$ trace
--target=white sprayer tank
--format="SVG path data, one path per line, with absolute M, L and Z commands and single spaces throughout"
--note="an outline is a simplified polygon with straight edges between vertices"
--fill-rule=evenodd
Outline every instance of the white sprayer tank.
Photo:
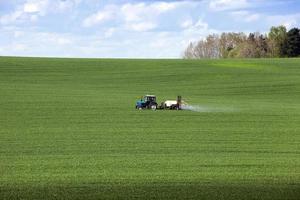
M 174 105 L 172 106 L 177 105 L 177 101 L 175 100 L 166 100 L 164 103 L 166 107 L 172 107 L 170 106 Z

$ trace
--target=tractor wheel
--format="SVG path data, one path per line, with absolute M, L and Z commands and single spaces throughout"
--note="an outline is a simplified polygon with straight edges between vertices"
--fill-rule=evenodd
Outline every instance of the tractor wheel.
M 154 110 L 158 109 L 157 108 L 157 106 L 155 105 L 151 105 L 151 109 Z

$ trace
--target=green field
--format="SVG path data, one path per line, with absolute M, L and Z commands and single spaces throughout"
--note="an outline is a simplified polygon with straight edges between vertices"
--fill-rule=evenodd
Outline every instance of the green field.
M 24 58 L 0 57 L 0 199 L 209 199 L 300 199 L 300 59 L 204 60 L 143 60 Z M 202 108 L 199 112 L 187 111 L 135 110 L 135 102 L 140 96 L 148 93 L 157 95 L 159 102 L 168 99 L 175 99 L 179 93 L 189 104 Z

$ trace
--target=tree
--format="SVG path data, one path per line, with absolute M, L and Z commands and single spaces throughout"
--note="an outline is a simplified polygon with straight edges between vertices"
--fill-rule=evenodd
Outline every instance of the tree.
M 222 33 L 221 35 L 215 34 L 207 36 L 206 38 L 194 43 L 190 43 L 186 49 L 184 53 L 184 58 L 251 58 L 274 57 L 285 57 L 283 56 L 293 57 L 300 56 L 300 30 L 297 28 L 293 28 L 288 33 L 285 26 L 280 26 L 276 27 L 272 27 L 267 35 L 263 35 L 258 32 L 249 34 L 248 37 L 243 33 L 236 33 L 232 32 L 226 33 Z
M 267 40 L 265 36 L 257 32 L 255 33 L 250 33 L 246 41 L 240 45 L 240 49 L 239 52 L 238 57 L 247 58 L 257 58 L 266 57 L 267 55 L 268 49 Z
M 268 49 L 269 51 L 268 47 L 267 38 L 266 36 L 261 34 L 262 35 L 259 35 L 256 39 L 256 44 L 257 52 L 259 53 L 259 57 L 267 57 L 268 55 Z
M 212 34 L 214 35 L 210 35 L 206 37 L 206 53 L 205 57 L 208 58 L 220 58 L 219 43 L 219 36 L 216 34 Z
M 285 54 L 285 45 L 287 38 L 287 31 L 285 26 L 279 26 L 277 27 L 271 27 L 270 31 L 268 35 L 268 43 L 269 53 L 271 57 L 283 57 Z
M 297 28 L 292 28 L 287 34 L 286 49 L 286 53 L 288 57 L 295 57 L 300 56 L 300 30 Z
M 220 55 L 222 58 L 235 57 L 236 53 L 236 49 L 243 43 L 245 42 L 247 37 L 246 36 L 244 33 L 222 33 L 219 40 Z M 234 52 L 231 52 L 232 51 Z
M 191 41 L 190 43 L 184 52 L 184 56 L 182 56 L 186 59 L 191 59 L 195 58 L 194 55 L 194 45 Z
M 218 58 L 220 57 L 219 44 L 219 36 L 215 34 L 211 35 L 208 35 L 205 39 L 201 40 L 200 40 L 196 43 L 190 43 L 184 52 L 184 58 L 192 59 L 207 58 L 211 59 L 214 58 Z

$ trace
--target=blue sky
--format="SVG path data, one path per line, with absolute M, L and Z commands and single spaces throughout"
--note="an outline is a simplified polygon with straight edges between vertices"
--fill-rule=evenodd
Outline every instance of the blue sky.
M 264 33 L 268 31 L 271 26 L 284 25 L 288 28 L 300 27 L 300 3 L 296 0 L 197 0 L 176 1 L 168 0 L 155 1 L 145 0 L 141 1 L 135 0 L 0 0 L 0 55 L 13 56 L 40 56 L 63 57 L 143 58 L 174 58 L 181 57 L 184 49 L 188 43 L 202 38 L 209 34 L 232 31 L 237 32 L 242 31 L 247 33 L 258 31 Z

